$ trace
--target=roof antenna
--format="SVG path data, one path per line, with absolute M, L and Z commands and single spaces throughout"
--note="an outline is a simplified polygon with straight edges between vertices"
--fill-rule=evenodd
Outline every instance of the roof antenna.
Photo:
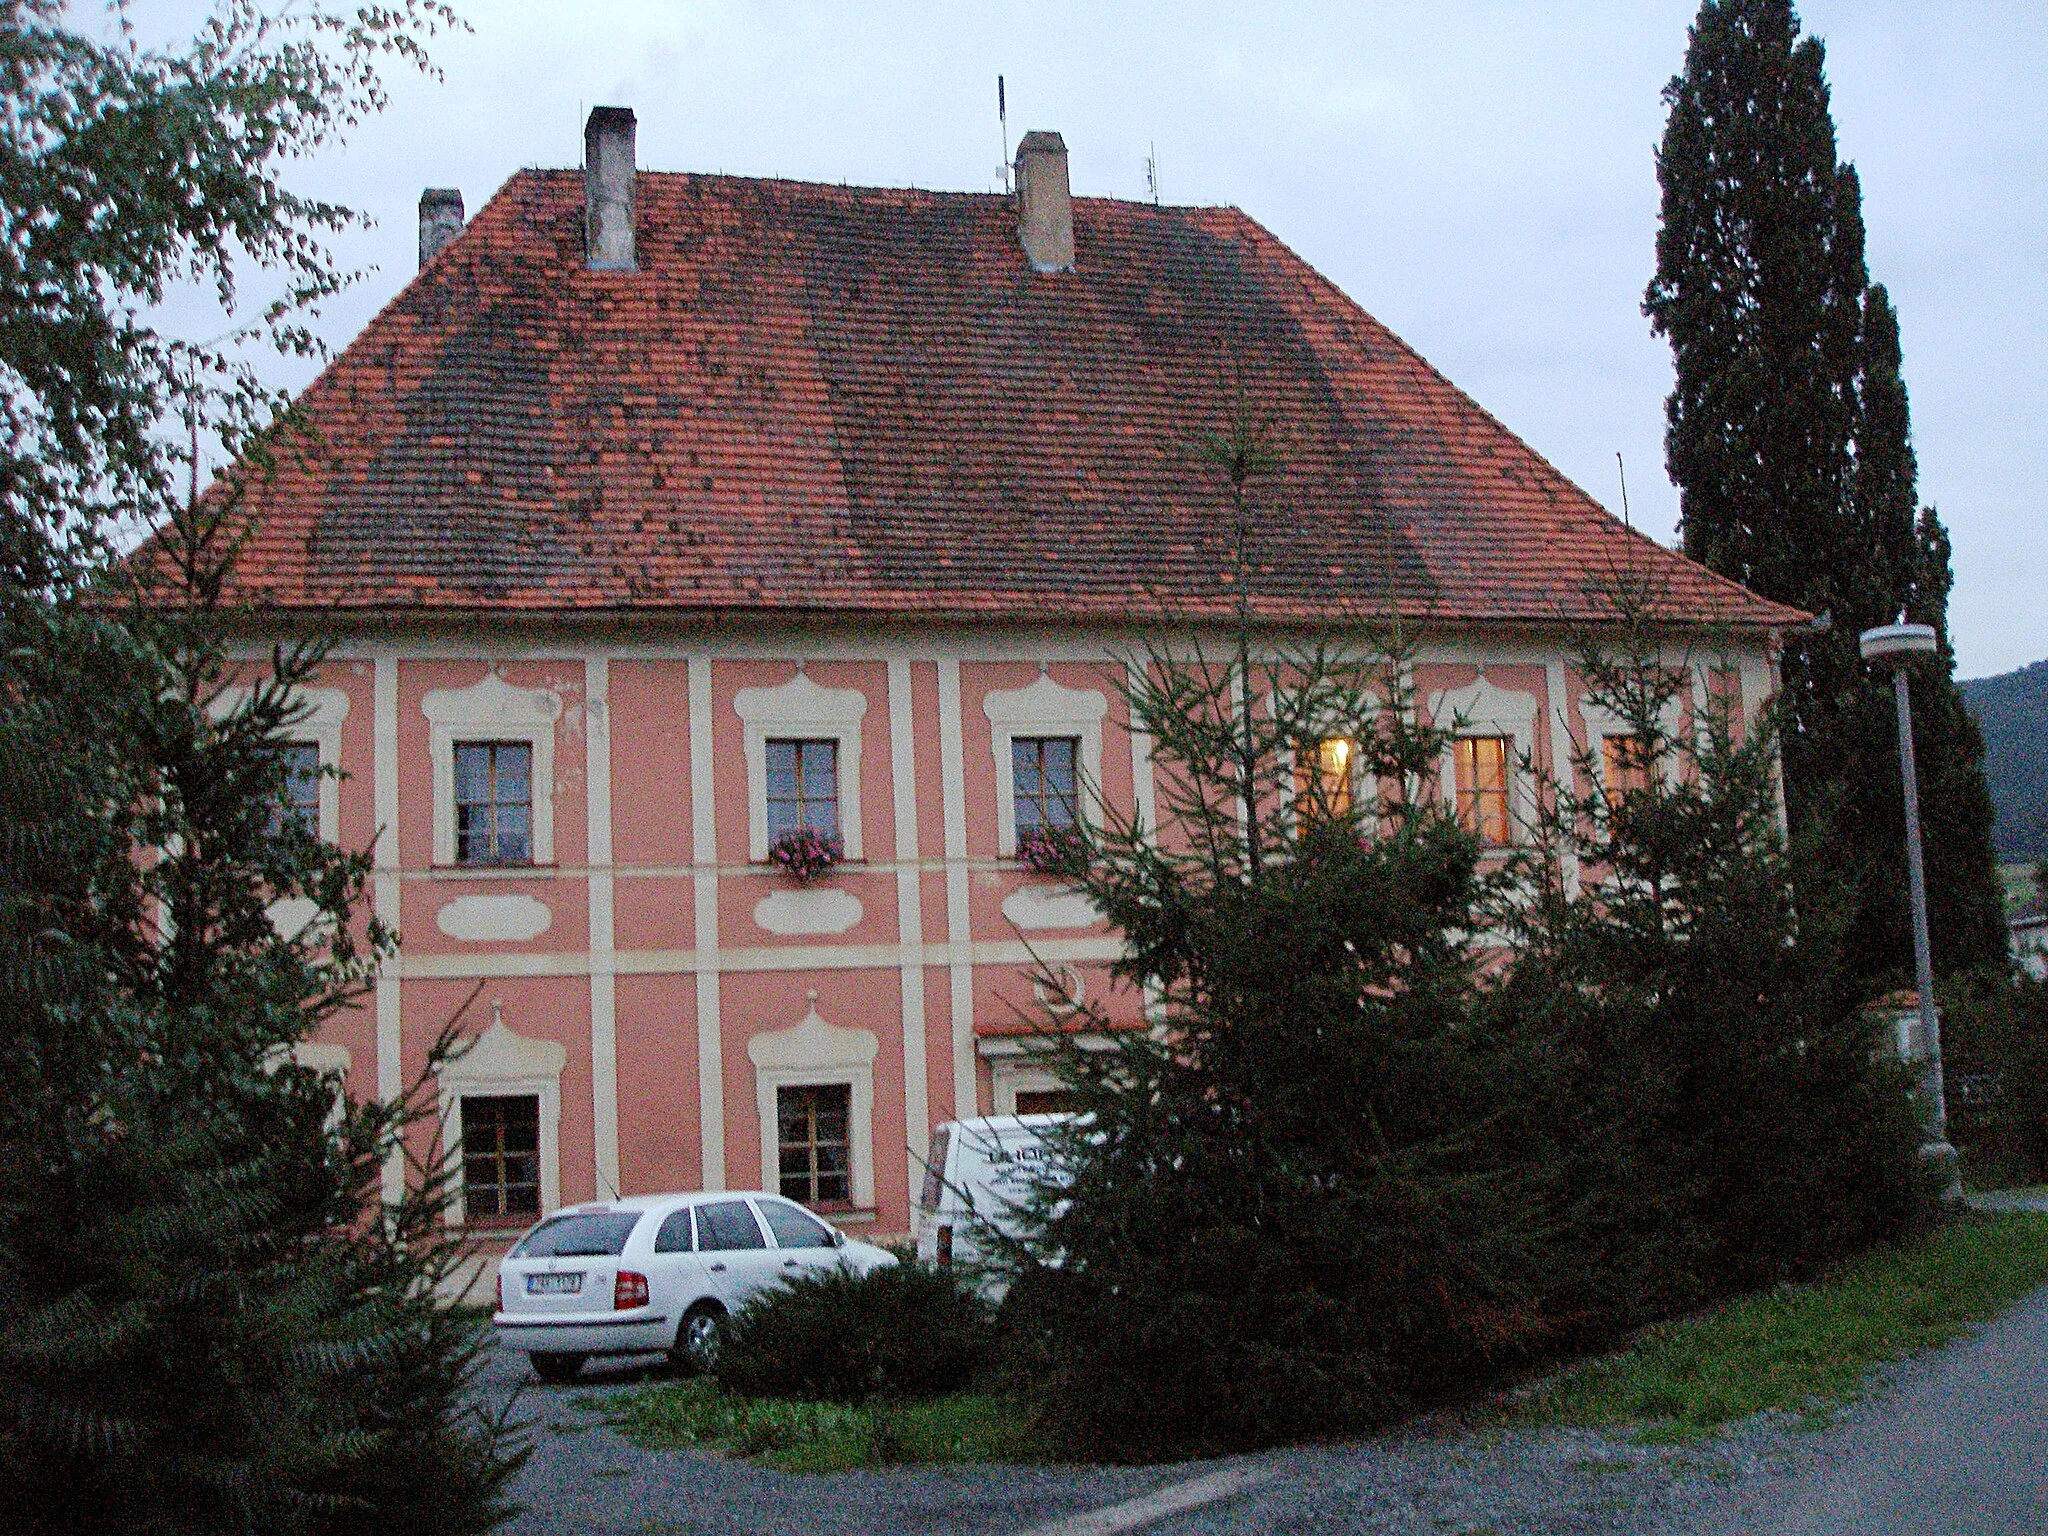
M 1012 192 L 1010 154 L 1008 144 L 1006 94 L 1004 76 L 998 74 L 998 106 L 1003 154 L 1001 171 L 1005 196 Z
M 1621 492 L 1623 504 L 1625 526 L 1632 528 L 1632 519 L 1630 515 L 1626 484 L 1625 465 L 1621 451 L 1617 451 L 1616 455 L 1618 468 L 1620 474 Z
M 1146 184 L 1149 197 L 1155 207 L 1159 205 L 1158 165 L 1156 151 L 1156 141 L 1148 143 L 1148 155 L 1146 161 Z

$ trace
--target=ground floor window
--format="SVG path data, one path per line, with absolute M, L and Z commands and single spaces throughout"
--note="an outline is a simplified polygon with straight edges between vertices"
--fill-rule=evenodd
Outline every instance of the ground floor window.
M 538 1215 L 540 1208 L 540 1108 L 538 1094 L 462 1097 L 460 1102 L 464 1204 L 464 1219 L 473 1222 Z
M 785 1086 L 776 1090 L 779 1158 L 779 1192 L 786 1198 L 815 1207 L 842 1208 L 851 1205 L 851 1159 L 850 1154 L 851 1086 L 844 1084 Z
M 1020 1090 L 1015 1095 L 1015 1112 L 1020 1115 L 1073 1112 L 1077 1107 L 1076 1096 L 1071 1089 Z

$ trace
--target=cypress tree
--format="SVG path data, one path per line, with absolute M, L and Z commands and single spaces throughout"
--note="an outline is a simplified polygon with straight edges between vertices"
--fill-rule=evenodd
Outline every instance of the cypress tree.
M 1946 626 L 1948 539 L 1932 510 L 1919 511 L 1896 316 L 1884 289 L 1868 280 L 1857 172 L 1839 162 L 1821 41 L 1803 36 L 1790 0 L 1705 0 L 1691 31 L 1684 71 L 1665 88 L 1670 117 L 1658 156 L 1663 212 L 1645 311 L 1673 349 L 1677 380 L 1667 405 L 1667 465 L 1680 490 L 1685 553 L 1763 594 L 1831 617 L 1831 628 L 1789 635 L 1782 663 L 1788 718 L 1783 751 L 1790 813 L 1800 829 L 1830 828 L 1851 883 L 1850 958 L 1870 986 L 1909 971 L 1897 757 L 1888 682 L 1859 659 L 1857 633 L 1905 614 L 1937 627 L 1943 649 L 1914 681 L 1936 961 L 1945 971 L 1997 959 L 2003 946 L 1980 743 L 1955 687 Z

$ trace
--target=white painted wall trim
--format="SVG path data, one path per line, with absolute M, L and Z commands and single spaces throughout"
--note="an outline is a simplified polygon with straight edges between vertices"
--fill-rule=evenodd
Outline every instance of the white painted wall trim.
M 554 862 L 552 789 L 554 780 L 555 727 L 564 707 L 560 696 L 551 689 L 513 687 L 495 670 L 466 688 L 428 691 L 422 701 L 422 710 L 430 724 L 430 751 L 434 790 L 433 823 L 433 861 L 438 865 L 454 865 L 457 857 L 454 750 L 457 741 L 525 741 L 532 747 L 533 862 L 545 866 Z
M 373 746 L 372 777 L 376 838 L 373 851 L 373 903 L 376 916 L 395 934 L 398 930 L 400 910 L 398 695 L 398 666 L 395 654 L 379 651 L 373 660 Z M 382 1100 L 395 1101 L 403 1094 L 401 988 L 402 950 L 380 965 L 375 984 L 377 1094 Z M 381 1190 L 385 1203 L 396 1204 L 404 1194 L 404 1153 L 394 1150 L 382 1169 Z
M 592 964 L 590 984 L 594 1165 L 598 1195 L 616 1197 L 620 1191 L 616 1016 L 616 987 L 614 978 L 615 900 L 612 805 L 613 793 L 609 704 L 609 660 L 596 655 L 585 662 L 585 733 L 589 936 Z
M 967 855 L 963 720 L 959 659 L 947 657 L 938 661 L 942 799 L 945 846 L 948 936 L 954 956 L 950 966 L 951 1034 L 954 1093 L 953 1118 L 970 1118 L 977 1113 L 973 1023 L 973 968 L 966 950 L 971 941 Z
M 894 657 L 887 664 L 898 912 L 898 935 L 906 953 L 923 944 L 922 898 L 916 789 L 913 680 L 910 661 Z M 922 1169 L 922 1157 L 929 1140 L 930 1125 L 923 965 L 906 958 L 899 968 L 906 1131 L 906 1188 L 916 1190 Z
M 493 1003 L 493 1023 L 464 1053 L 443 1066 L 438 1076 L 441 1123 L 445 1128 L 443 1146 L 453 1177 L 453 1195 L 446 1218 L 452 1226 L 465 1221 L 461 1176 L 462 1123 L 460 1102 L 465 1095 L 535 1094 L 539 1102 L 541 1211 L 552 1211 L 561 1205 L 559 1145 L 560 1077 L 566 1062 L 566 1050 L 559 1043 L 522 1036 L 503 1023 L 500 1005 Z
M 861 815 L 861 726 L 869 701 L 859 689 L 825 689 L 801 672 L 776 687 L 741 689 L 735 697 L 735 709 L 744 724 L 743 738 L 749 813 L 749 859 L 766 861 L 768 848 L 765 747 L 770 738 L 831 739 L 838 743 L 838 805 L 841 841 L 848 860 L 863 858 Z
M 1015 857 L 1017 841 L 1012 743 L 1016 737 L 1054 736 L 1078 738 L 1081 782 L 1077 787 L 1078 813 L 1092 824 L 1099 820 L 1098 798 L 1101 784 L 1102 722 L 1109 703 L 1101 691 L 1068 689 L 1043 673 L 1026 688 L 990 691 L 983 696 L 983 711 L 989 721 L 995 772 L 998 852 L 1001 857 Z
M 1493 685 L 1482 672 L 1472 683 L 1458 690 L 1440 690 L 1430 695 L 1429 710 L 1437 728 L 1459 737 L 1502 736 L 1510 738 L 1512 759 L 1508 766 L 1512 838 L 1518 842 L 1525 840 L 1536 819 L 1535 787 L 1525 765 L 1534 761 L 1534 726 L 1537 702 L 1533 694 L 1517 690 L 1504 690 Z M 1440 767 L 1443 804 L 1454 809 L 1457 803 L 1454 752 L 1448 744 L 1442 754 Z
M 316 746 L 322 775 L 318 785 L 317 828 L 319 838 L 332 844 L 339 841 L 339 782 L 333 775 L 341 767 L 341 734 L 352 705 L 348 693 L 340 689 L 306 686 L 294 690 L 294 702 L 305 708 L 305 713 L 281 732 L 282 739 Z M 214 719 L 223 719 L 246 707 L 254 690 L 235 686 L 221 691 L 209 710 Z
M 1546 664 L 1547 724 L 1551 747 L 1550 773 L 1557 789 L 1568 793 L 1575 788 L 1574 757 L 1575 739 L 1569 724 L 1569 697 L 1567 671 L 1562 660 L 1551 660 Z M 1580 865 L 1575 847 L 1568 839 L 1558 851 L 1560 873 L 1567 898 L 1577 897 L 1580 889 Z
M 696 996 L 701 1182 L 706 1191 L 717 1191 L 726 1188 L 725 1123 L 719 971 L 718 872 L 714 783 L 712 678 L 710 660 L 698 655 L 687 662 L 692 830 L 694 936 L 697 954 L 712 957 L 713 965 L 697 971 Z
M 811 992 L 809 1009 L 802 1020 L 789 1028 L 754 1035 L 748 1042 L 748 1055 L 755 1068 L 761 1149 L 761 1189 L 775 1191 L 779 1186 L 777 1092 L 782 1087 L 846 1085 L 850 1090 L 851 1202 L 860 1209 L 874 1208 L 873 1065 L 879 1050 L 878 1037 L 871 1031 L 834 1026 L 816 1012 L 816 992 Z

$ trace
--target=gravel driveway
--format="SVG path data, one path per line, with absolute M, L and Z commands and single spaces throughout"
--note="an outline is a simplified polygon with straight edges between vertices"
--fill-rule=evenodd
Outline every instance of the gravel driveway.
M 1278 1474 L 1240 1497 L 1145 1527 L 1156 1536 L 1332 1536 L 1348 1532 L 1480 1536 L 1598 1533 L 1658 1536 L 2015 1536 L 2048 1530 L 2048 1289 L 1962 1343 L 1891 1369 L 1883 1388 L 1817 1433 L 1769 1419 L 1751 1421 L 1700 1447 L 1650 1449 L 1589 1431 L 1496 1432 L 1430 1420 L 1369 1441 L 1241 1459 Z M 631 1372 L 594 1373 L 575 1389 L 531 1387 L 523 1399 L 539 1430 L 537 1451 L 516 1489 L 529 1511 L 507 1529 L 519 1536 L 714 1536 L 802 1536 L 889 1532 L 917 1536 L 1018 1532 L 1058 1517 L 1115 1503 L 1210 1472 L 1219 1462 L 1139 1469 L 984 1467 L 906 1469 L 819 1477 L 784 1475 L 695 1453 L 642 1453 L 570 1403 L 573 1396 L 640 1379 Z M 490 1377 L 498 1390 L 525 1376 L 522 1358 L 499 1356 Z

